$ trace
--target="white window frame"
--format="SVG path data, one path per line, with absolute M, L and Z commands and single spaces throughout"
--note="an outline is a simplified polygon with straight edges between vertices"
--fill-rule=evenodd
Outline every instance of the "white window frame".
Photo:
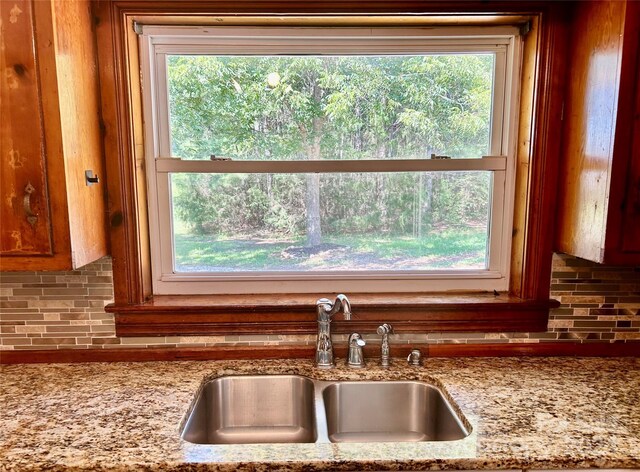
M 214 27 L 144 25 L 140 34 L 141 68 L 145 141 L 144 147 L 147 187 L 153 293 L 160 295 L 209 294 L 337 292 L 423 292 L 508 290 L 515 189 L 515 162 L 522 42 L 517 28 L 509 26 L 420 28 L 342 27 Z M 495 52 L 495 63 L 490 155 L 482 158 L 439 160 L 295 161 L 186 161 L 171 155 L 166 56 L 176 54 L 215 54 L 246 55 L 249 50 L 251 54 L 271 55 L 303 53 L 332 54 L 383 54 L 449 52 Z M 174 271 L 172 216 L 170 172 L 227 172 L 268 173 L 338 172 L 487 170 L 493 173 L 489 233 L 489 262 L 486 270 L 276 272 L 182 273 Z

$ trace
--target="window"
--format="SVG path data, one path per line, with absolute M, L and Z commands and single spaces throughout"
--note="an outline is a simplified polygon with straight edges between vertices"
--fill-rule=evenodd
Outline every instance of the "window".
M 153 286 L 154 294 L 308 292 L 311 282 L 314 291 L 378 291 L 507 290 L 514 194 L 516 119 L 519 76 L 520 43 L 516 28 L 313 28 L 144 26 L 140 39 L 144 98 L 145 142 Z

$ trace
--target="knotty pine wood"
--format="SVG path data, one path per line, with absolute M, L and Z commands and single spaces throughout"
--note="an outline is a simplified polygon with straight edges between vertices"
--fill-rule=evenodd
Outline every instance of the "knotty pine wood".
M 47 187 L 43 139 L 44 135 L 42 109 L 39 94 L 40 87 L 33 39 L 34 35 L 32 4 L 27 0 L 17 0 L 13 2 L 0 2 L 0 16 L 2 23 L 2 34 L 0 38 L 0 113 L 2 120 L 0 131 L 1 180 L 0 195 L 0 254 L 5 255 L 52 255 L 52 247 L 49 208 L 47 201 Z M 30 184 L 34 189 L 29 198 L 30 208 L 37 218 L 33 226 L 28 221 L 24 206 L 25 188 Z M 1 260 L 0 266 L 5 266 Z
M 634 105 L 637 81 L 640 5 L 633 1 L 601 1 L 575 2 L 572 18 L 570 56 L 564 114 L 562 161 L 556 250 L 600 263 L 640 264 L 640 252 L 622 252 L 623 233 L 639 234 L 640 218 L 631 216 L 623 222 L 622 209 L 631 189 L 628 179 L 630 170 Z
M 52 5 L 49 1 L 39 2 L 29 1 L 33 12 L 32 21 L 33 29 L 30 40 L 35 49 L 37 67 L 35 72 L 38 77 L 38 101 L 42 111 L 43 133 L 37 133 L 30 123 L 24 123 L 20 131 L 34 141 L 38 140 L 43 149 L 42 160 L 46 170 L 45 193 L 49 214 L 41 213 L 38 218 L 47 218 L 51 231 L 51 250 L 50 254 L 32 255 L 15 255 L 9 254 L 0 256 L 0 266 L 3 271 L 48 270 L 72 269 L 71 246 L 65 184 L 65 174 L 63 158 L 58 89 L 58 79 L 56 74 L 54 30 Z
M 157 349 L 153 348 L 121 349 L 84 349 L 0 351 L 0 364 L 41 363 L 127 362 L 228 360 L 233 359 L 283 359 L 298 358 L 313 359 L 315 346 L 222 346 L 199 348 L 173 348 Z M 430 358 L 439 357 L 523 357 L 540 356 L 603 357 L 640 356 L 640 343 L 635 342 L 623 343 L 594 343 L 557 342 L 549 343 L 432 344 L 391 345 L 391 355 L 402 363 L 412 348 L 421 349 L 426 369 Z M 364 348 L 366 360 L 371 363 L 376 362 L 380 353 L 379 346 L 368 346 Z M 334 351 L 339 363 L 346 355 L 346 346 L 335 346 Z
M 100 102 L 96 56 L 96 48 L 90 2 L 86 0 L 54 0 L 52 4 L 55 24 L 55 52 L 63 151 L 65 166 L 66 187 L 73 268 L 81 267 L 108 254 L 108 241 L 107 237 L 104 164 L 100 123 Z M 86 186 L 85 170 L 90 170 L 101 179 L 101 183 Z M 52 182 L 52 191 L 59 191 L 57 182 Z
M 34 145 L 42 146 L 43 152 L 31 159 L 40 159 L 47 171 L 42 198 L 36 197 L 51 213 L 38 209 L 39 220 L 46 220 L 51 229 L 51 249 L 47 254 L 33 255 L 1 254 L 0 267 L 3 271 L 47 270 L 65 270 L 77 268 L 106 255 L 108 251 L 104 186 L 103 151 L 100 136 L 100 110 L 95 44 L 92 26 L 91 3 L 87 0 L 67 1 L 61 0 L 31 1 L 21 4 L 29 11 L 33 8 L 32 31 L 24 25 L 29 34 L 23 41 L 12 41 L 8 48 L 20 47 L 19 43 L 34 45 L 37 65 L 33 71 L 39 82 L 37 101 L 42 110 L 43 133 L 38 131 L 38 109 L 30 110 L 34 118 L 28 121 L 17 121 L 12 133 L 21 133 Z M 102 183 L 89 187 L 85 185 L 85 171 L 90 169 L 102 178 Z M 11 176 L 3 172 L 2 183 L 11 180 Z M 14 3 L 4 1 L 1 5 L 11 7 Z M 21 228 L 23 238 L 30 233 Z M 3 133 L 6 124 L 3 117 Z
M 539 17 L 534 17 L 531 21 L 531 30 L 523 40 L 522 55 L 523 56 L 520 89 L 520 107 L 518 121 L 518 137 L 516 154 L 515 185 L 514 199 L 518 202 L 528 202 L 529 186 L 529 164 L 531 157 L 531 139 L 533 120 L 532 112 L 535 96 L 536 76 L 538 62 L 536 54 L 539 45 L 540 37 Z M 509 283 L 510 293 L 517 296 L 522 296 L 523 289 L 524 261 L 525 248 L 526 244 L 527 205 L 523 203 L 515 206 L 514 210 L 511 253 L 511 275 Z

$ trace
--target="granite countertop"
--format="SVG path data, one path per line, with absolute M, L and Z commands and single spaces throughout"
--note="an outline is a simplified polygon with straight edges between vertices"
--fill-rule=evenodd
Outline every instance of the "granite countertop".
M 310 360 L 175 362 L 13 365 L 0 368 L 0 471 L 57 470 L 156 470 L 167 471 L 360 470 L 625 468 L 640 468 L 640 358 L 601 359 L 597 358 L 462 358 L 427 360 L 424 367 L 413 368 L 397 358 L 389 371 L 371 365 L 363 370 L 349 370 L 343 366 L 327 372 L 315 369 Z M 430 381 L 441 387 L 457 404 L 473 429 L 470 437 L 451 442 L 338 444 L 194 445 L 180 439 L 179 428 L 203 380 L 226 374 L 299 374 L 322 380 L 410 379 Z

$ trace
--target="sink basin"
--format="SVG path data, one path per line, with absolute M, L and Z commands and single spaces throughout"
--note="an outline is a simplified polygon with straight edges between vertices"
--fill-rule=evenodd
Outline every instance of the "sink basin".
M 427 383 L 415 381 L 320 381 L 294 375 L 224 376 L 207 382 L 200 391 L 183 429 L 182 439 L 198 444 L 302 443 L 425 441 L 449 441 L 465 438 L 470 433 L 439 389 Z
M 438 389 L 425 382 L 339 382 L 326 387 L 323 392 L 327 422 L 327 432 L 331 442 L 429 441 L 444 441 L 462 439 L 469 434 L 447 401 Z
M 198 444 L 297 443 L 308 443 L 316 441 L 314 390 L 313 380 L 300 376 L 231 376 L 215 379 L 205 384 L 185 425 L 182 436 L 187 441 Z

